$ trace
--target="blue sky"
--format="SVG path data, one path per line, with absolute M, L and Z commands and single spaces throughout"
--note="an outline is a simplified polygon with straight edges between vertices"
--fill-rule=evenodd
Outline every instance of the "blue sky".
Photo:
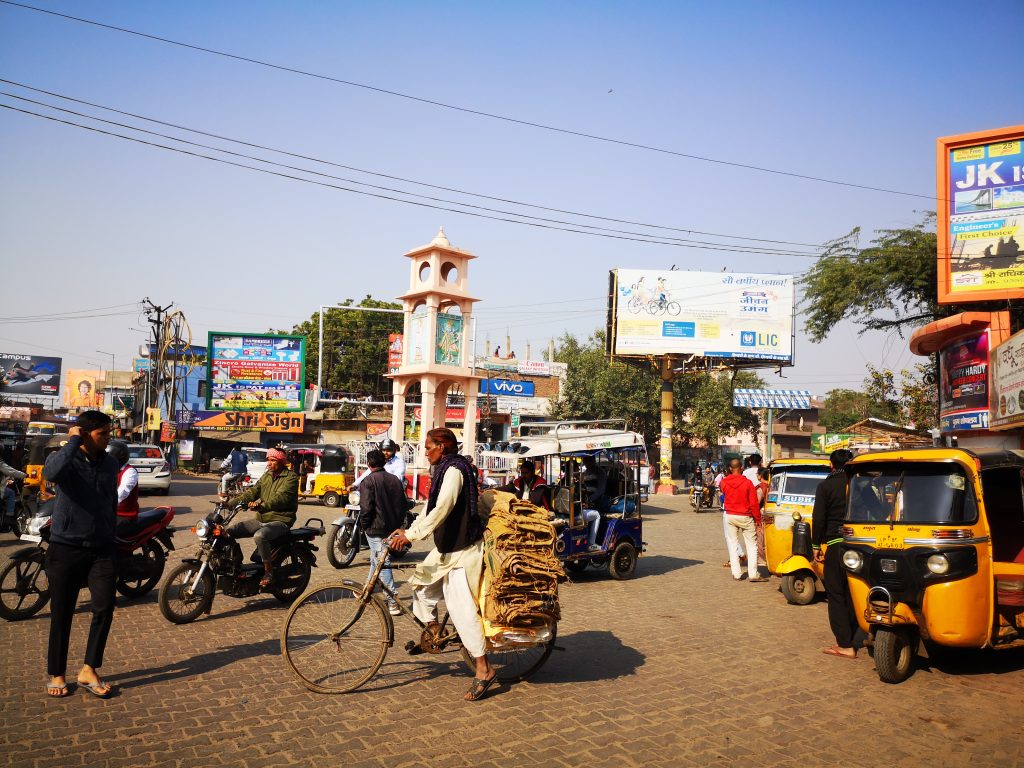
M 856 189 L 656 153 L 503 122 L 177 47 L 0 4 L 0 77 L 150 117 L 360 168 L 504 198 L 629 220 L 749 237 L 820 243 L 850 230 L 909 226 L 933 205 L 935 137 L 1023 122 L 1017 92 L 1001 48 L 984 42 L 1024 22 L 1021 3 L 568 3 L 475 4 L 202 2 L 145 3 L 38 0 L 39 7 L 437 101 L 686 153 L 922 195 L 917 197 Z M 603 323 L 607 270 L 618 267 L 802 273 L 811 259 L 660 246 L 518 226 L 344 193 L 204 161 L 0 110 L 0 257 L 3 263 L 3 317 L 118 305 L 147 297 L 183 308 L 199 340 L 210 330 L 262 330 L 300 322 L 324 303 L 370 294 L 387 299 L 404 292 L 409 278 L 404 252 L 429 241 L 442 224 L 455 245 L 478 254 L 469 278 L 479 304 L 479 337 L 511 335 L 519 355 L 528 339 L 536 349 L 566 330 L 584 335 Z M 867 362 L 901 368 L 914 361 L 902 339 L 874 334 L 858 338 L 844 325 L 820 345 L 797 335 L 796 367 L 770 383 L 820 392 L 860 383 Z M 0 324 L 0 351 L 42 354 L 59 349 L 68 368 L 108 363 L 92 349 L 109 350 L 125 361 L 143 338 L 134 315 L 57 323 Z M 323 171 L 372 183 L 387 183 L 355 172 L 321 167 Z M 25 90 L 7 85 L 0 90 L 36 99 Z

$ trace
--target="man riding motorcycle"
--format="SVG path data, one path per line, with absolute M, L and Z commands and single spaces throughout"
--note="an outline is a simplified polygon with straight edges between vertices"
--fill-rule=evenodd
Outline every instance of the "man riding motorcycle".
M 257 518 L 234 523 L 225 532 L 235 539 L 253 537 L 264 566 L 265 573 L 259 585 L 266 590 L 273 582 L 272 546 L 274 541 L 286 535 L 295 522 L 298 503 L 298 475 L 288 466 L 287 455 L 279 449 L 273 448 L 267 452 L 267 471 L 253 487 L 231 500 L 231 506 L 244 505 L 257 512 Z M 227 496 L 223 494 L 219 498 L 227 500 Z

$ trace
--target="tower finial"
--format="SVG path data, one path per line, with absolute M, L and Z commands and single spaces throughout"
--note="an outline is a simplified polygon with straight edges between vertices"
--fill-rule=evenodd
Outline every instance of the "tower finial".
M 443 226 L 440 226 L 437 234 L 431 244 L 444 247 L 450 247 L 451 244 L 444 232 Z

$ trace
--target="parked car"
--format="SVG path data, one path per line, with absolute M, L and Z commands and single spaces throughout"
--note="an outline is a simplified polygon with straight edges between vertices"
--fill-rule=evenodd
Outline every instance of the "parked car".
M 242 449 L 248 459 L 247 472 L 253 484 L 257 482 L 267 469 L 267 453 L 269 449 L 258 447 L 243 447 Z
M 154 491 L 161 495 L 168 495 L 171 481 L 171 468 L 162 450 L 159 446 L 148 444 L 129 444 L 129 464 L 137 470 L 139 476 L 138 485 L 140 491 Z

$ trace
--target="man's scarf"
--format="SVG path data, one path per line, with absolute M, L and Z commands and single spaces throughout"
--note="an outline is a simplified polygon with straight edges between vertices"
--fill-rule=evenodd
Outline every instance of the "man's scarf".
M 465 497 L 467 513 L 472 517 L 476 517 L 478 513 L 477 509 L 478 497 L 477 478 L 472 464 L 464 457 L 458 454 L 443 455 L 438 463 L 434 465 L 430 491 L 426 513 L 429 514 L 436 506 L 445 471 L 452 467 L 463 475 L 463 490 Z

